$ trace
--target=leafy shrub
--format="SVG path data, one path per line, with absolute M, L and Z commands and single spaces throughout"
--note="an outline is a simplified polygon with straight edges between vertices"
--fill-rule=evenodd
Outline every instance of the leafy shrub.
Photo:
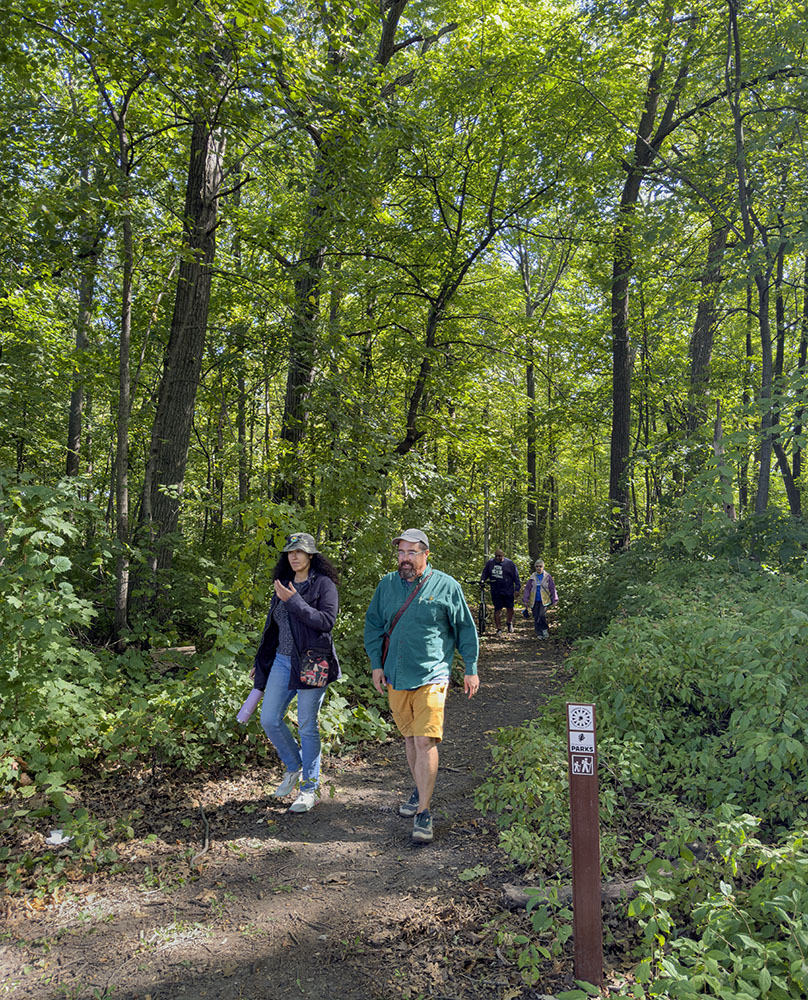
M 0 684 L 5 695 L 0 703 L 0 781 L 7 791 L 21 773 L 39 777 L 52 790 L 76 774 L 79 763 L 98 754 L 97 731 L 104 728 L 106 701 L 116 686 L 107 656 L 84 649 L 76 642 L 75 633 L 89 626 L 95 613 L 89 601 L 80 597 L 67 577 L 73 565 L 66 551 L 80 534 L 73 518 L 82 507 L 74 482 L 55 489 L 29 484 L 12 484 L 0 476 Z M 23 794 L 32 795 L 35 785 L 26 785 Z
M 541 713 L 539 718 L 523 726 L 499 731 L 492 751 L 493 761 L 488 778 L 475 792 L 475 803 L 482 812 L 494 816 L 501 831 L 499 843 L 502 849 L 520 865 L 548 872 L 568 871 L 570 863 L 568 771 L 564 745 L 565 713 L 563 701 L 555 698 Z M 607 873 L 618 871 L 634 844 L 637 828 L 655 829 L 675 811 L 675 804 L 668 798 L 637 794 L 637 787 L 649 764 L 641 745 L 631 741 L 621 742 L 607 736 L 598 738 L 602 865 Z
M 636 983 L 622 992 L 635 997 L 722 997 L 749 1000 L 761 997 L 784 1000 L 808 993 L 808 850 L 805 830 L 793 831 L 780 846 L 767 845 L 750 834 L 756 832 L 759 822 L 748 814 L 731 817 L 731 809 L 724 809 L 711 832 L 716 847 L 706 861 L 699 862 L 685 849 L 676 866 L 650 860 L 645 878 L 638 885 L 639 893 L 629 906 L 629 914 L 637 918 L 645 935 L 645 957 L 637 969 Z
M 601 640 L 583 642 L 569 662 L 576 672 L 576 698 L 597 700 L 599 731 L 620 740 L 631 738 L 641 745 L 649 764 L 641 785 L 679 796 L 683 802 L 711 809 L 728 800 L 763 817 L 768 824 L 790 823 L 807 814 L 803 803 L 808 795 L 808 756 L 800 736 L 808 727 L 808 613 L 808 585 L 765 573 L 731 574 L 725 566 L 702 564 L 694 568 L 686 590 L 675 578 L 648 585 L 634 605 L 643 604 L 642 612 L 616 619 Z
M 320 725 L 324 747 L 332 752 L 344 745 L 384 739 L 389 732 L 389 726 L 377 707 L 360 702 L 352 705 L 339 690 L 339 685 L 331 687 L 321 710 L 320 717 Z
M 568 827 L 568 808 L 565 788 L 567 777 L 566 758 L 553 736 L 552 727 L 535 722 L 517 728 L 499 730 L 492 750 L 493 762 L 488 778 L 475 792 L 475 805 L 484 813 L 494 815 L 501 830 L 500 843 L 504 850 L 521 865 L 533 866 L 546 857 L 551 864 L 565 865 L 569 863 L 568 836 L 564 836 L 565 822 Z
M 603 870 L 613 871 L 623 857 L 646 872 L 629 912 L 643 927 L 645 942 L 639 965 L 622 992 L 635 997 L 781 998 L 805 995 L 808 982 L 806 907 L 808 900 L 808 858 L 804 830 L 808 816 L 808 613 L 808 584 L 797 576 L 769 571 L 742 558 L 685 559 L 680 550 L 675 558 L 646 564 L 640 574 L 629 572 L 637 560 L 613 561 L 594 586 L 597 591 L 607 579 L 620 582 L 616 614 L 600 634 L 581 641 L 568 662 L 575 673 L 565 700 L 596 703 L 599 742 Z M 568 831 L 566 763 L 563 748 L 564 719 L 560 700 L 546 705 L 530 725 L 498 734 L 491 777 L 476 793 L 479 807 L 497 815 L 502 845 L 519 863 L 534 866 L 546 875 L 565 868 Z M 538 937 L 526 942 L 521 959 L 536 973 Z M 708 845 L 698 860 L 689 845 L 693 840 Z M 585 989 L 563 995 L 585 997 Z
M 622 613 L 627 594 L 634 589 L 640 588 L 655 575 L 660 555 L 659 548 L 647 541 L 639 541 L 628 553 L 612 557 L 590 554 L 567 559 L 555 575 L 559 587 L 563 575 L 563 590 L 560 595 L 563 611 L 561 623 L 564 634 L 576 637 L 601 635 L 615 616 Z

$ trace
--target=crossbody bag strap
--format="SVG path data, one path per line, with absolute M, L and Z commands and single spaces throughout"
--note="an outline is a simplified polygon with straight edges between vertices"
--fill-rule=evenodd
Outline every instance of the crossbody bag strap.
M 387 633 L 389 636 L 395 626 L 409 605 L 415 597 L 423 585 L 431 575 L 431 570 L 430 573 L 422 577 L 420 581 L 410 593 L 405 601 L 399 609 L 393 619 Z
M 395 626 L 419 591 L 432 574 L 432 569 L 428 574 L 424 575 L 408 596 L 405 601 L 398 610 L 392 620 L 388 630 L 384 633 L 382 649 L 382 665 L 384 665 L 388 651 L 391 634 Z

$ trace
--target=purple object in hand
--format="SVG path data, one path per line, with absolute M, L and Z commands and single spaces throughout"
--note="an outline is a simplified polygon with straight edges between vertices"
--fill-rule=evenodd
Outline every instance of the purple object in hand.
M 243 704 L 237 715 L 237 721 L 241 724 L 246 724 L 263 696 L 264 692 L 261 689 L 253 688 Z

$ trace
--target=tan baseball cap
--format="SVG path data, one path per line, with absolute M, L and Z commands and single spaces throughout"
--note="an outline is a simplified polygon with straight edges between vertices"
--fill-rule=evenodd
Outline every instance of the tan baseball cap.
M 400 541 L 417 542 L 423 543 L 428 550 L 429 544 L 427 536 L 422 530 L 410 528 L 403 531 L 400 535 L 393 538 L 393 543 L 396 543 Z

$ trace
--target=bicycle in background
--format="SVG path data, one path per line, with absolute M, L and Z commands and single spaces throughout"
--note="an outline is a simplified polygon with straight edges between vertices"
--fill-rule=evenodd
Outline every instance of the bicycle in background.
M 476 623 L 479 636 L 486 632 L 487 612 L 487 608 L 485 595 L 486 585 L 478 579 L 463 581 L 467 584 L 479 587 L 480 592 Z

